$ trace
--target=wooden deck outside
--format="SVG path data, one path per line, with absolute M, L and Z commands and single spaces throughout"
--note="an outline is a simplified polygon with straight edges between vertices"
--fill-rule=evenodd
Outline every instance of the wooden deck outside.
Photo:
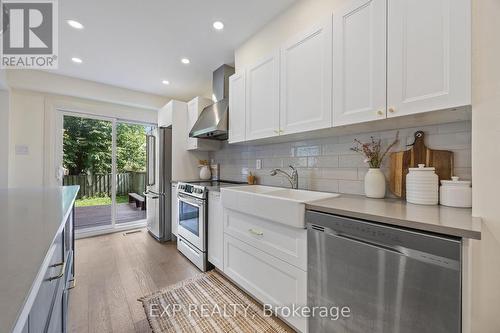
M 92 227 L 111 225 L 111 205 L 107 205 L 105 206 L 101 206 L 79 207 L 75 208 L 75 229 L 82 229 Z M 131 222 L 146 219 L 146 211 L 136 207 L 135 203 L 124 203 L 122 204 L 117 204 L 116 211 L 116 224 Z

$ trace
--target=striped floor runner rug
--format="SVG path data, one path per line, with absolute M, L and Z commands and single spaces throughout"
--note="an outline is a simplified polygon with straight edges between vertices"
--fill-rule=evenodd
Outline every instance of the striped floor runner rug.
M 140 298 L 150 325 L 154 333 L 179 332 L 193 332 L 206 333 L 211 332 L 224 333 L 228 332 L 253 333 L 279 333 L 292 332 L 276 317 L 266 315 L 261 306 L 255 303 L 252 299 L 215 271 L 212 271 L 181 282 L 151 295 Z

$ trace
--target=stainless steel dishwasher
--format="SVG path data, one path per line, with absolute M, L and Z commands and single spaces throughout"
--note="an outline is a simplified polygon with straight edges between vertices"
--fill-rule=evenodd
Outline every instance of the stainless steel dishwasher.
M 373 332 L 388 333 L 392 332 L 411 333 L 453 333 L 461 331 L 461 241 L 457 238 L 451 238 L 413 231 L 370 222 L 310 211 L 306 211 L 308 235 L 308 307 L 330 307 L 337 308 L 348 307 L 350 314 L 336 320 L 331 316 L 316 316 L 309 318 L 309 332 L 362 333 Z

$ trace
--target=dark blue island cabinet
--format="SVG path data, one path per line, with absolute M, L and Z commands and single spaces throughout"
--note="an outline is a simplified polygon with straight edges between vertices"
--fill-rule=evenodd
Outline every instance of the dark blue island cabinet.
M 72 209 L 63 230 L 57 234 L 54 242 L 49 250 L 50 258 L 49 262 L 46 268 L 44 278 L 41 284 L 32 307 L 27 321 L 22 332 L 37 333 L 45 332 L 50 333 L 59 333 L 66 332 L 67 320 L 68 291 L 72 288 L 74 281 L 74 230 L 73 226 L 74 210 Z
M 18 267 L 10 265 L 12 272 L 7 273 L 24 273 L 17 282 L 14 278 L 8 282 L 14 296 L 19 299 L 17 316 L 13 308 L 12 317 L 4 319 L 11 320 L 10 327 L 1 332 L 28 333 L 65 333 L 67 329 L 68 300 L 69 292 L 74 286 L 74 256 L 74 202 L 79 187 L 62 187 L 58 191 L 45 190 L 40 195 L 39 221 L 20 221 L 17 225 L 26 230 L 28 226 L 35 225 L 34 231 L 38 233 L 38 237 L 33 236 L 30 248 L 17 259 L 22 260 L 22 256 L 26 256 L 27 262 L 32 263 L 33 267 L 19 262 L 14 258 L 6 258 Z M 46 244 L 36 244 L 38 239 Z M 35 216 L 35 214 L 28 213 L 29 217 Z M 8 324 L 5 320 L 2 324 Z M 22 280 L 26 280 L 21 285 Z M 19 290 L 14 292 L 15 288 Z

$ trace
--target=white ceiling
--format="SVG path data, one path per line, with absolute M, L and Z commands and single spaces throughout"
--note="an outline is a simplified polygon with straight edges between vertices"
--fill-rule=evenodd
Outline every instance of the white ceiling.
M 84 0 L 59 0 L 59 68 L 56 73 L 150 93 L 186 100 L 198 95 L 210 93 L 212 72 L 222 64 L 234 62 L 234 50 L 269 21 L 292 4 L 296 0 Z M 77 20 L 85 26 L 84 30 L 74 30 L 65 21 L 69 19 Z M 223 31 L 215 31 L 212 27 L 212 23 L 218 19 L 226 25 Z M 183 65 L 179 60 L 185 56 L 191 60 L 191 65 Z M 71 61 L 72 56 L 83 59 L 83 64 L 76 64 Z M 163 79 L 171 81 L 167 87 L 161 83 Z

